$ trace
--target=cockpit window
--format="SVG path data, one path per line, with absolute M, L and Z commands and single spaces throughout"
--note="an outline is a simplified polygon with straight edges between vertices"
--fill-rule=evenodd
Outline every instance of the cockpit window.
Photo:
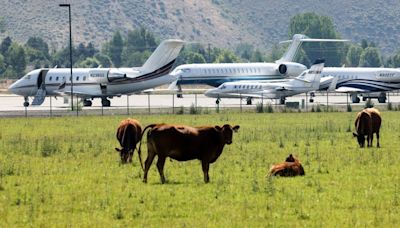
M 220 89 L 225 89 L 227 87 L 223 84 L 218 87 Z

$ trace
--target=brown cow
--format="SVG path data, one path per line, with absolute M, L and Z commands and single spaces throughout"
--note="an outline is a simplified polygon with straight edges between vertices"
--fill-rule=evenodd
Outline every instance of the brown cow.
M 364 147 L 365 143 L 365 136 L 367 136 L 367 146 L 370 147 L 372 146 L 373 137 L 373 133 L 376 133 L 377 139 L 377 147 L 380 147 L 379 140 L 379 134 L 381 123 L 381 116 L 378 110 L 374 108 L 367 108 L 358 113 L 355 122 L 355 126 L 356 132 L 352 134 L 355 138 L 356 136 L 360 147 Z
M 141 125 L 137 120 L 128 118 L 128 119 L 123 120 L 121 121 L 117 130 L 116 136 L 122 148 L 121 149 L 117 148 L 114 149 L 120 153 L 121 161 L 123 163 L 128 163 L 132 162 L 133 153 L 136 148 L 136 144 L 141 140 L 141 134 L 142 130 Z M 140 151 L 138 151 L 139 158 L 141 166 L 143 167 L 140 154 Z
M 303 168 L 299 160 L 291 155 L 290 153 L 289 157 L 286 158 L 285 162 L 279 164 L 273 165 L 270 169 L 268 176 L 278 176 L 276 175 L 287 177 L 292 176 L 296 176 L 301 175 L 301 176 L 305 175 L 304 169 Z
M 231 144 L 233 132 L 237 132 L 240 126 L 233 126 L 226 124 L 221 127 L 219 126 L 193 127 L 181 125 L 157 124 L 148 125 L 143 131 L 143 135 L 148 128 L 147 139 L 148 156 L 145 162 L 144 178 L 143 180 L 146 184 L 148 171 L 155 156 L 158 156 L 157 166 L 162 183 L 165 183 L 165 177 L 163 171 L 165 161 L 167 157 L 180 161 L 184 161 L 196 159 L 201 160 L 203 173 L 204 173 L 204 180 L 207 184 L 209 181 L 209 176 L 208 172 L 210 163 L 215 162 L 222 152 L 225 144 Z M 139 151 L 142 148 L 139 144 Z

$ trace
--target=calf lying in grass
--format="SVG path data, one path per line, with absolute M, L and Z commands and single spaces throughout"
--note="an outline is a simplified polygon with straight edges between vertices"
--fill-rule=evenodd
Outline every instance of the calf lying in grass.
M 267 176 L 278 176 L 276 175 L 287 177 L 301 175 L 299 176 L 305 175 L 304 169 L 303 168 L 298 159 L 294 157 L 290 154 L 283 163 L 273 165 L 270 169 L 270 170 Z

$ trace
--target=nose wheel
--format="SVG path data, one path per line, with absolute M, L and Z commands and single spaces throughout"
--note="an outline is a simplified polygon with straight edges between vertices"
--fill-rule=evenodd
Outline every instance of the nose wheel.
M 29 102 L 28 97 L 24 97 L 24 101 L 23 105 L 24 107 L 28 107 L 29 106 Z

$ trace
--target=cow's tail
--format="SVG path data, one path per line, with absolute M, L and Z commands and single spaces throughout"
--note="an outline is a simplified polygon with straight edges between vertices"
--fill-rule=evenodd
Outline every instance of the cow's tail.
M 144 171 L 143 163 L 141 157 L 141 147 L 142 141 L 144 137 L 142 136 L 144 135 L 146 130 L 152 128 L 158 124 L 151 124 L 147 126 L 146 126 L 141 133 L 141 137 L 138 150 L 138 154 L 141 166 L 143 171 Z

